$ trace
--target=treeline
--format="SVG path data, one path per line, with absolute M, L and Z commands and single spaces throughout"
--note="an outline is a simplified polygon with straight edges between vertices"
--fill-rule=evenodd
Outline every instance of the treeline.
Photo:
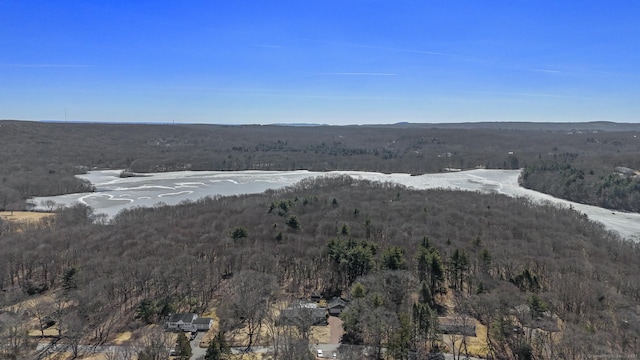
M 132 172 L 153 172 L 187 170 L 285 170 L 306 169 L 314 171 L 351 170 L 421 174 L 440 172 L 446 169 L 497 168 L 517 169 L 530 165 L 539 160 L 552 160 L 567 153 L 576 154 L 582 159 L 600 164 L 621 163 L 621 159 L 638 158 L 638 131 L 595 131 L 592 127 L 617 128 L 611 124 L 575 124 L 592 130 L 587 131 L 565 130 L 557 124 L 506 124 L 501 128 L 496 124 L 468 124 L 448 125 L 414 124 L 390 126 L 316 126 L 312 127 L 260 126 L 100 124 L 0 121 L 0 142 L 3 146 L 0 162 L 0 209 L 20 206 L 20 201 L 32 196 L 46 196 L 74 192 L 92 191 L 90 185 L 73 176 L 94 169 L 125 169 Z
M 520 178 L 521 186 L 572 201 L 611 209 L 635 212 L 640 212 L 640 159 L 636 158 L 621 157 L 612 163 L 607 163 L 608 159 L 599 159 L 595 156 L 587 160 L 583 159 L 576 159 L 576 155 L 560 160 L 539 161 L 525 167 Z M 627 174 L 615 169 L 619 166 L 629 169 Z
M 260 327 L 269 327 L 280 341 L 294 344 L 304 343 L 304 331 L 284 335 L 269 317 L 268 303 L 320 294 L 327 299 L 339 295 L 353 298 L 344 316 L 345 344 L 366 345 L 381 351 L 379 355 L 399 360 L 448 348 L 463 354 L 465 349 L 443 340 L 437 317 L 447 315 L 468 323 L 474 317 L 487 327 L 487 351 L 495 358 L 575 359 L 640 353 L 640 283 L 636 280 L 640 269 L 640 249 L 637 244 L 623 241 L 577 212 L 499 195 L 435 190 L 417 191 L 397 186 L 338 177 L 310 179 L 289 188 L 258 195 L 208 198 L 179 205 L 125 210 L 110 221 L 96 223 L 91 209 L 80 205 L 60 211 L 54 219 L 17 230 L 6 228 L 0 235 L 0 285 L 1 307 L 18 304 L 0 318 L 5 355 L 25 356 L 25 332 L 36 317 L 42 329 L 54 323 L 62 342 L 73 345 L 105 343 L 122 329 L 136 329 L 149 322 L 161 322 L 164 315 L 178 311 L 202 312 L 215 304 L 226 334 L 248 328 L 247 343 L 259 342 Z

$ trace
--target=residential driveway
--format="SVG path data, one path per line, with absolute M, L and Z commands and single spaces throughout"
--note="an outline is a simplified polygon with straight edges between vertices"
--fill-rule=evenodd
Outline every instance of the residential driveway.
M 332 358 L 332 354 L 338 352 L 338 348 L 340 345 L 340 341 L 344 332 L 342 326 L 342 320 L 337 317 L 331 316 L 328 319 L 330 336 L 330 340 L 328 344 L 317 344 L 312 350 L 316 355 L 318 349 L 323 350 L 323 358 Z
M 192 359 L 197 359 L 200 357 L 204 357 L 205 354 L 207 349 L 199 347 L 199 344 L 206 332 L 198 332 L 198 333 L 195 339 L 191 341 L 190 342 L 192 350 Z
M 330 343 L 333 344 L 339 344 L 344 333 L 342 325 L 342 321 L 339 317 L 330 316 L 328 319 L 330 334 Z
M 337 317 L 330 316 L 328 319 L 330 335 L 330 344 L 316 344 L 311 346 L 311 350 L 316 353 L 317 349 L 323 349 L 323 358 L 331 358 L 333 353 L 337 352 L 341 338 L 344 332 L 342 326 L 342 321 Z M 203 332 L 199 332 L 196 338 L 191 342 L 192 352 L 192 359 L 197 359 L 204 356 L 206 353 L 206 348 L 201 348 L 198 346 L 205 333 Z M 252 350 L 257 353 L 264 352 L 271 350 L 271 347 L 259 347 L 255 346 Z M 232 348 L 232 353 L 242 353 L 244 349 L 242 346 L 238 348 Z

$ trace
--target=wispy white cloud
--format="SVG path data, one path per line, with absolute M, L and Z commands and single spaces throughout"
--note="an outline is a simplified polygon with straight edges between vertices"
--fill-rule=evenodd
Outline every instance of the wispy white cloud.
M 283 48 L 283 46 L 271 44 L 253 44 L 252 46 L 256 47 L 267 48 Z
M 346 76 L 395 76 L 398 74 L 394 73 L 390 73 L 372 72 L 332 72 L 328 73 L 320 73 L 320 75 L 327 75 Z
M 546 93 L 534 93 L 512 92 L 503 92 L 481 91 L 462 91 L 465 93 L 477 94 L 492 95 L 520 96 L 521 97 L 535 97 L 558 98 L 568 98 L 587 99 L 587 97 L 575 96 L 558 94 Z
M 545 69 L 535 68 L 531 68 L 527 70 L 538 72 L 547 73 L 561 73 L 561 71 L 555 70 Z
M 373 49 L 383 50 L 387 51 L 400 52 L 421 54 L 438 56 L 442 56 L 453 57 L 457 55 L 445 53 L 440 52 L 417 49 L 411 49 L 390 47 L 374 45 L 366 44 L 347 43 L 339 42 L 331 42 L 327 41 L 311 40 L 313 41 L 326 44 L 343 46 Z
M 137 88 L 143 89 L 147 91 L 154 89 L 161 91 L 186 93 L 188 91 L 197 91 L 200 95 L 205 94 L 215 95 L 217 97 L 253 97 L 264 98 L 268 97 L 279 98 L 295 98 L 318 99 L 349 100 L 390 100 L 407 99 L 404 97 L 365 95 L 334 94 L 316 93 L 305 93 L 298 90 L 292 89 L 264 88 L 242 88 L 208 87 L 204 86 L 200 87 L 178 86 L 138 86 Z
M 0 66 L 4 67 L 25 68 L 83 68 L 92 67 L 92 65 L 80 64 L 30 64 L 10 63 L 6 63 L 4 64 L 0 64 Z
M 219 92 L 228 95 L 235 96 L 258 97 L 291 98 L 321 99 L 342 100 L 392 100 L 405 99 L 402 97 L 385 96 L 357 95 L 329 94 L 317 93 L 301 93 L 295 90 L 279 89 L 256 89 L 242 88 L 234 89 L 230 88 L 228 89 L 216 89 L 211 91 Z
M 524 68 L 524 70 L 538 72 L 553 74 L 573 75 L 580 76 L 586 76 L 601 75 L 617 77 L 622 77 L 635 78 L 640 77 L 640 75 L 632 73 L 628 73 L 611 71 L 607 71 L 597 70 L 586 68 L 579 66 L 573 67 L 564 67 L 559 70 L 549 69 L 534 67 L 530 67 Z

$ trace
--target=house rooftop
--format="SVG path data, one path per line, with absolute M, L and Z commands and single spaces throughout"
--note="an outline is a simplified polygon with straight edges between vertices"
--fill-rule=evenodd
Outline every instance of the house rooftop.
M 168 320 L 170 322 L 177 322 L 181 321 L 184 323 L 191 323 L 195 319 L 197 318 L 197 314 L 193 313 L 178 313 L 170 315 L 170 316 Z
M 298 308 L 304 308 L 311 309 L 318 308 L 318 304 L 315 302 L 311 302 L 303 300 L 299 300 L 301 301 L 297 301 L 289 305 L 290 310 L 291 309 Z
M 327 307 L 330 308 L 337 306 L 341 306 L 345 307 L 348 303 L 348 301 L 344 299 L 339 297 L 335 297 L 328 302 Z
M 322 308 L 288 308 L 282 310 L 280 314 L 280 323 L 288 325 L 294 325 L 302 323 L 314 324 L 325 324 L 327 320 L 327 313 L 326 309 Z
M 198 318 L 194 320 L 193 320 L 192 324 L 196 325 L 197 324 L 207 324 L 214 319 L 210 318 Z

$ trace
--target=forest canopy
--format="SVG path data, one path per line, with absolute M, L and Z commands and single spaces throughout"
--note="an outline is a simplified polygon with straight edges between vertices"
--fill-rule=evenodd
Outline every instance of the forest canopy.
M 28 197 L 58 195 L 67 193 L 93 191 L 92 185 L 73 176 L 93 169 L 123 169 L 123 177 L 136 173 L 190 170 L 293 170 L 302 169 L 314 171 L 349 170 L 419 174 L 479 168 L 502 169 L 525 169 L 524 186 L 574 201 L 630 211 L 640 208 L 637 195 L 638 177 L 621 184 L 614 183 L 619 179 L 609 179 L 618 166 L 640 171 L 640 128 L 637 124 L 595 123 L 476 123 L 454 124 L 400 124 L 384 126 L 272 126 L 251 125 L 235 126 L 180 124 L 173 125 L 145 124 L 52 123 L 18 121 L 0 121 L 0 142 L 3 146 L 3 153 L 0 157 L 0 210 L 21 209 Z M 558 163 L 558 169 L 568 166 L 576 172 L 549 171 L 549 163 Z
M 267 300 L 303 298 L 315 294 L 352 297 L 352 304 L 344 316 L 346 334 L 342 342 L 392 349 L 393 358 L 404 359 L 408 350 L 432 349 L 438 340 L 434 317 L 455 314 L 476 319 L 488 327 L 488 350 L 498 358 L 510 358 L 520 350 L 539 358 L 583 358 L 596 354 L 624 354 L 640 352 L 640 314 L 636 305 L 640 300 L 640 283 L 636 280 L 640 269 L 638 244 L 626 242 L 576 211 L 499 195 L 437 190 L 417 191 L 394 185 L 337 177 L 306 180 L 292 187 L 257 195 L 207 198 L 182 205 L 125 210 L 109 222 L 94 223 L 92 212 L 81 205 L 62 211 L 53 219 L 39 224 L 1 233 L 0 280 L 2 306 L 49 294 L 55 299 L 46 313 L 67 331 L 64 339 L 100 343 L 125 327 L 133 328 L 160 321 L 167 311 L 203 311 L 213 306 L 229 310 L 221 320 L 222 330 L 230 331 L 247 317 L 234 318 L 235 293 L 246 291 Z M 250 289 L 238 288 L 249 272 L 262 279 Z M 513 326 L 539 330 L 521 333 L 512 331 Z M 70 305 L 55 310 L 57 301 Z M 20 338 L 22 332 L 2 334 Z M 384 334 L 408 334 L 405 338 Z
M 160 323 L 168 313 L 218 311 L 220 332 L 211 352 L 220 354 L 229 335 L 246 330 L 248 348 L 259 338 L 262 325 L 274 331 L 271 336 L 301 358 L 309 357 L 308 323 L 297 323 L 297 331 L 282 333 L 268 305 L 317 295 L 325 300 L 340 297 L 350 300 L 342 315 L 344 354 L 359 346 L 376 350 L 374 356 L 398 359 L 436 355 L 442 350 L 466 354 L 467 325 L 476 322 L 485 328 L 483 354 L 500 359 L 546 359 L 625 355 L 640 353 L 640 320 L 639 245 L 622 239 L 576 211 L 495 194 L 435 190 L 417 191 L 397 185 L 336 177 L 305 180 L 292 187 L 256 195 L 206 198 L 177 205 L 127 209 L 109 221 L 82 204 L 57 210 L 55 216 L 33 223 L 0 222 L 0 313 L 1 357 L 32 358 L 33 331 L 45 338 L 45 329 L 55 328 L 52 339 L 71 348 L 76 356 L 81 344 L 99 345 L 111 342 L 117 333 Z M 522 169 L 522 185 L 574 201 L 638 212 L 639 128 L 613 123 L 559 124 L 456 124 L 329 127 L 106 124 L 79 124 L 1 121 L 0 136 L 4 154 L 0 158 L 0 210 L 20 210 L 30 196 L 93 191 L 92 185 L 74 176 L 95 169 L 123 169 L 122 177 L 141 173 L 186 170 L 356 170 L 418 174 L 479 168 Z M 164 335 L 157 331 L 137 340 L 144 349 L 137 355 L 150 357 L 152 348 L 164 348 Z

